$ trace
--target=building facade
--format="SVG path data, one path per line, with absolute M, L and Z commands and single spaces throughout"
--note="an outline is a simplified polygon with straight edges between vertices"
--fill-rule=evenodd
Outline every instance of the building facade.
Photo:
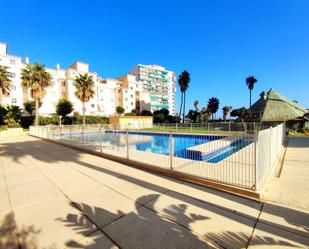
M 175 99 L 176 89 L 175 84 L 176 78 L 174 72 L 167 70 L 164 67 L 156 65 L 147 65 L 139 64 L 132 69 L 131 74 L 135 75 L 137 81 L 141 82 L 142 88 L 150 93 L 150 109 L 152 112 L 163 108 L 168 109 L 171 115 L 175 115 Z
M 95 84 L 94 86 L 95 96 L 89 100 L 85 105 L 86 111 L 86 115 L 97 115 L 108 116 L 116 114 L 116 107 L 120 106 L 124 108 L 126 113 L 131 112 L 134 108 L 138 113 L 144 110 L 154 111 L 165 107 L 173 116 L 175 113 L 175 75 L 172 71 L 168 71 L 163 67 L 155 65 L 144 65 L 140 64 L 134 67 L 131 72 L 116 79 L 104 79 L 99 77 L 97 73 L 89 71 L 89 64 L 78 61 L 66 69 L 62 69 L 58 63 L 55 68 L 45 68 L 52 76 L 51 85 L 46 88 L 46 93 L 42 100 L 42 105 L 39 110 L 39 115 L 50 115 L 55 113 L 56 105 L 61 98 L 65 98 L 71 101 L 75 112 L 82 113 L 82 103 L 75 95 L 74 79 L 80 74 L 87 73 L 92 76 Z M 7 44 L 0 43 L 0 66 L 5 66 L 11 74 L 12 83 L 10 95 L 0 98 L 0 104 L 5 105 L 17 105 L 23 108 L 23 103 L 31 99 L 30 90 L 23 89 L 21 82 L 21 70 L 30 62 L 27 56 L 23 62 L 21 57 L 8 54 L 7 48 Z

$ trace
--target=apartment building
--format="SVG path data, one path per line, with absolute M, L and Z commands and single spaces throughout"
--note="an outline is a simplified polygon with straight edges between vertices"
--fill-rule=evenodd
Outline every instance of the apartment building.
M 68 98 L 72 103 L 74 108 L 74 112 L 82 113 L 82 103 L 75 95 L 74 79 L 80 74 L 87 73 L 92 76 L 95 84 L 94 90 L 95 92 L 95 97 L 85 104 L 86 112 L 87 115 L 102 115 L 106 116 L 115 114 L 116 103 L 115 96 L 115 90 L 120 84 L 117 80 L 107 79 L 105 80 L 98 77 L 97 73 L 89 72 L 89 64 L 77 61 L 68 68 L 66 69 L 61 69 L 59 64 L 57 64 L 55 69 L 47 68 L 45 69 L 52 75 L 52 80 L 51 85 L 46 88 L 46 93 L 42 100 L 42 105 L 39 110 L 39 115 L 49 115 L 55 113 L 55 107 L 60 98 Z M 31 100 L 30 91 L 22 88 L 21 79 L 21 71 L 30 60 L 27 56 L 23 62 L 21 57 L 8 54 L 8 49 L 7 44 L 0 43 L 0 65 L 8 68 L 8 70 L 11 74 L 12 83 L 10 95 L 2 98 L 0 104 L 6 105 L 8 104 L 17 105 L 23 108 L 23 103 L 29 100 Z
M 144 89 L 142 86 L 141 82 L 137 80 L 135 75 L 130 74 L 126 74 L 118 78 L 118 79 L 120 83 L 120 87 L 117 92 L 117 98 L 116 96 L 117 106 L 122 106 L 125 110 L 125 112 L 130 112 L 134 109 L 136 109 L 139 113 L 143 110 L 150 110 L 150 95 L 149 91 Z
M 89 64 L 78 61 L 66 69 L 62 69 L 58 63 L 55 68 L 45 68 L 52 76 L 51 85 L 46 88 L 46 93 L 42 100 L 42 105 L 39 110 L 39 115 L 47 115 L 54 114 L 57 102 L 62 98 L 66 98 L 71 101 L 75 112 L 82 113 L 82 103 L 75 95 L 74 79 L 80 74 L 87 73 L 92 76 L 95 84 L 94 89 L 95 95 L 89 102 L 85 103 L 85 111 L 87 115 L 98 115 L 107 116 L 115 114 L 117 106 L 122 106 L 126 113 L 131 112 L 134 108 L 139 112 L 146 110 L 154 111 L 163 108 L 168 109 L 173 116 L 175 113 L 175 74 L 171 71 L 167 70 L 163 67 L 156 65 L 145 65 L 139 64 L 133 68 L 131 72 L 116 79 L 104 79 L 99 77 L 97 73 L 89 71 Z M 17 105 L 23 108 L 23 103 L 31 99 L 30 90 L 23 89 L 21 82 L 21 70 L 30 62 L 27 56 L 23 62 L 21 57 L 8 54 L 8 49 L 7 44 L 0 43 L 0 65 L 7 67 L 12 79 L 11 94 L 0 99 L 2 105 L 10 104 Z
M 132 69 L 131 74 L 135 76 L 137 81 L 141 82 L 142 88 L 148 91 L 150 95 L 150 109 L 152 112 L 163 108 L 168 109 L 171 115 L 175 115 L 175 95 L 176 91 L 175 84 L 176 78 L 174 72 L 167 70 L 163 67 L 158 65 L 147 65 L 139 64 Z

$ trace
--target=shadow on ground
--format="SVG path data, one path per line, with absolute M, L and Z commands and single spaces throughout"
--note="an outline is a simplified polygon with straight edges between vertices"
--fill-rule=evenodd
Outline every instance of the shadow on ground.
M 220 215 L 223 213 L 217 210 L 227 211 L 232 215 L 224 215 L 228 219 L 235 220 L 238 222 L 244 222 L 244 219 L 238 219 L 235 215 L 235 210 L 225 206 L 189 196 L 146 181 L 101 167 L 89 161 L 85 162 L 82 158 L 83 153 L 76 150 L 72 150 L 61 146 L 34 139 L 28 141 L 24 141 L 13 143 L 4 143 L 0 144 L 0 156 L 6 156 L 11 158 L 22 165 L 22 159 L 29 157 L 40 161 L 49 163 L 62 162 L 73 162 L 80 165 L 102 173 L 111 175 L 135 184 L 178 199 L 186 203 L 178 206 L 174 205 L 165 210 L 166 217 L 162 217 L 157 213 L 150 210 L 146 207 L 139 208 L 137 213 L 132 213 L 126 214 L 123 218 L 118 220 L 119 213 L 112 214 L 108 211 L 100 207 L 92 207 L 84 203 L 71 203 L 77 208 L 83 211 L 79 217 L 74 214 L 69 214 L 64 218 L 59 219 L 67 226 L 71 227 L 81 234 L 91 236 L 87 228 L 83 227 L 83 220 L 92 217 L 100 217 L 106 215 L 115 215 L 115 221 L 109 225 L 110 229 L 118 224 L 123 220 L 135 221 L 140 228 L 118 225 L 116 229 L 119 236 L 117 239 L 111 238 L 116 244 L 129 236 L 132 236 L 132 241 L 145 241 L 145 237 L 156 245 L 154 241 L 159 241 L 168 234 L 166 241 L 167 248 L 176 248 L 172 242 L 183 241 L 179 248 L 204 248 L 206 245 L 203 239 L 208 240 L 215 242 L 219 245 L 236 243 L 249 244 L 248 238 L 251 234 L 236 233 L 229 231 L 225 231 L 221 233 L 211 233 L 204 234 L 202 238 L 194 234 L 188 228 L 193 222 L 210 218 L 195 214 L 185 215 L 186 204 L 202 207 L 205 203 L 209 204 L 209 210 Z M 251 240 L 250 245 L 269 245 L 294 246 L 284 241 L 273 239 L 272 235 L 282 237 L 280 230 L 288 231 L 295 234 L 300 234 L 304 237 L 309 238 L 309 231 L 308 214 L 297 210 L 283 207 L 273 204 L 268 204 L 269 207 L 266 212 L 275 216 L 284 218 L 287 223 L 294 225 L 289 227 L 280 224 L 267 221 L 267 226 L 262 226 L 258 228 L 270 236 L 254 236 Z M 31 236 L 35 237 L 40 231 L 30 227 L 25 230 L 21 229 L 19 233 L 22 239 L 23 233 L 27 237 Z M 195 186 L 203 191 L 213 193 L 227 199 L 231 199 L 231 195 L 203 187 Z M 91 245 L 87 246 L 79 247 L 79 242 L 72 241 L 66 243 L 77 248 L 92 248 Z M 256 217 L 251 216 L 245 213 L 242 213 L 237 210 L 237 214 L 252 220 L 256 221 Z M 4 220 L 1 225 L 0 234 L 10 235 L 4 232 L 8 222 Z M 97 227 L 109 237 L 113 230 L 105 230 L 105 227 Z M 292 236 L 288 240 L 309 246 L 296 238 L 298 237 Z M 237 201 L 244 205 L 248 205 L 248 201 L 242 198 L 236 198 Z M 184 247 L 188 241 L 196 243 L 197 247 Z M 149 196 L 144 196 L 137 199 L 135 203 L 143 203 L 141 198 L 149 198 Z M 301 227 L 306 231 L 302 232 L 293 227 Z M 151 218 L 144 214 L 148 212 L 151 212 Z M 182 217 L 180 226 L 177 226 L 180 217 Z M 92 246 L 99 242 L 94 239 Z M 184 239 L 184 234 L 186 234 L 188 240 Z M 187 220 L 186 224 L 183 224 L 183 220 Z M 303 217 L 295 220 L 294 217 Z M 166 231 L 166 234 L 161 234 L 162 231 Z M 29 248 L 36 248 L 35 245 Z M 135 248 L 140 248 L 138 244 Z M 157 226 L 155 224 L 162 224 Z

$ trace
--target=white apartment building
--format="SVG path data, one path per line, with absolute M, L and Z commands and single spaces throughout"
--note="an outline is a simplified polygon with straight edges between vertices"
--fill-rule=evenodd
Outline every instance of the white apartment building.
M 106 116 L 115 114 L 116 104 L 116 98 L 115 89 L 121 84 L 117 80 L 109 79 L 104 80 L 98 77 L 97 73 L 89 72 L 89 64 L 77 61 L 67 69 L 61 69 L 59 64 L 57 64 L 55 69 L 47 68 L 45 69 L 52 75 L 52 84 L 46 88 L 46 93 L 42 100 L 42 105 L 39 110 L 39 115 L 49 115 L 55 113 L 55 108 L 58 101 L 62 98 L 66 98 L 72 102 L 74 108 L 74 112 L 82 113 L 82 103 L 75 95 L 74 79 L 80 74 L 87 73 L 92 76 L 95 83 L 94 92 L 95 90 L 95 96 L 88 102 L 85 105 L 87 115 L 102 115 Z M 31 99 L 30 92 L 22 88 L 21 81 L 21 71 L 29 61 L 28 56 L 23 62 L 21 57 L 8 54 L 7 48 L 8 50 L 7 44 L 0 43 L 0 66 L 5 66 L 11 74 L 12 83 L 10 95 L 2 98 L 0 104 L 6 105 L 9 104 L 17 105 L 23 108 L 23 103 Z
M 7 52 L 7 45 L 2 43 L 0 43 L 0 65 L 3 66 L 7 67 L 7 70 L 11 73 L 11 77 L 12 83 L 9 96 L 5 96 L 1 98 L 1 104 L 6 105 L 11 104 L 15 105 L 22 106 L 24 101 L 24 96 L 25 94 L 20 82 L 21 73 L 21 69 L 24 68 L 24 64 L 21 57 L 13 55 L 8 55 Z
M 175 115 L 175 99 L 176 89 L 175 84 L 176 78 L 174 72 L 167 70 L 164 67 L 156 65 L 147 65 L 139 64 L 133 68 L 131 72 L 136 78 L 136 80 L 141 82 L 142 88 L 150 93 L 150 109 L 152 112 L 163 108 L 168 109 L 171 115 Z
M 136 109 L 139 113 L 143 110 L 150 110 L 150 93 L 142 87 L 142 83 L 141 82 L 137 80 L 135 76 L 131 74 L 127 74 L 118 78 L 118 79 L 121 83 L 120 88 L 118 88 L 116 100 L 117 100 L 117 106 L 121 106 L 125 109 L 125 113 L 130 112 L 134 109 Z
M 169 110 L 171 115 L 175 115 L 175 76 L 174 72 L 167 70 L 163 67 L 156 65 L 145 65 L 139 64 L 133 68 L 132 72 L 115 79 L 102 79 L 94 72 L 89 72 L 89 64 L 78 61 L 66 69 L 61 69 L 58 63 L 55 69 L 45 68 L 52 75 L 52 84 L 46 88 L 46 93 L 42 100 L 42 105 L 39 110 L 39 115 L 50 115 L 55 113 L 55 108 L 58 101 L 62 98 L 66 98 L 71 101 L 75 112 L 82 113 L 82 103 L 75 95 L 74 79 L 80 74 L 87 73 L 92 76 L 95 84 L 94 90 L 95 95 L 89 102 L 85 103 L 86 115 L 98 115 L 107 116 L 116 114 L 116 106 L 122 106 L 126 113 L 136 109 L 139 113 L 143 110 L 148 110 L 153 111 L 165 108 Z M 7 44 L 0 43 L 0 66 L 5 66 L 11 74 L 12 81 L 11 94 L 2 98 L 0 104 L 6 105 L 9 104 L 17 105 L 23 108 L 23 103 L 31 99 L 30 90 L 26 90 L 22 88 L 21 79 L 21 71 L 30 60 L 27 56 L 23 62 L 21 57 L 8 54 L 8 49 Z

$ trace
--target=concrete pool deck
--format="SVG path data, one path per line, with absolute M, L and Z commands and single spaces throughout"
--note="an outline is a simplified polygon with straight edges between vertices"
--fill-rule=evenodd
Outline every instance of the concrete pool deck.
M 218 191 L 160 176 L 105 159 L 27 136 L 13 138 L 0 139 L 0 248 L 15 249 L 19 245 L 23 248 L 51 249 L 56 248 L 134 248 L 138 249 L 157 248 L 266 248 L 287 248 L 291 247 L 309 248 L 309 223 L 308 210 L 297 209 L 268 202 L 260 203 Z

